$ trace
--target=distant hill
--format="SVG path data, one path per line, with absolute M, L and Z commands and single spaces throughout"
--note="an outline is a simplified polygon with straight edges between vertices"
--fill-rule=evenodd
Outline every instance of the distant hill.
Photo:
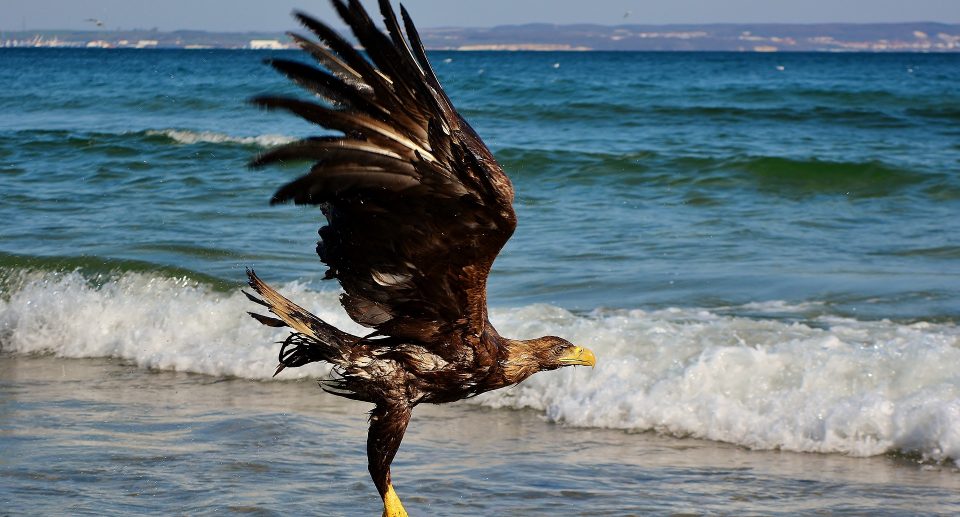
M 420 30 L 424 45 L 431 49 L 468 50 L 635 50 L 658 51 L 783 51 L 960 52 L 960 25 L 928 22 L 877 24 L 718 24 L 696 25 L 567 25 L 535 24 L 500 26 L 489 28 L 428 28 Z M 0 33 L 0 47 L 47 46 L 73 47 L 188 48 L 281 48 L 289 46 L 287 37 L 280 33 L 253 32 L 245 33 L 219 33 L 199 31 L 114 30 L 88 31 L 45 30 Z
M 534 24 L 496 27 L 488 29 L 433 29 L 424 31 L 425 46 L 436 48 L 463 49 L 540 47 L 562 49 L 683 51 L 960 51 L 960 25 L 918 22 L 889 24 L 723 24 L 701 25 L 623 25 L 615 26 Z

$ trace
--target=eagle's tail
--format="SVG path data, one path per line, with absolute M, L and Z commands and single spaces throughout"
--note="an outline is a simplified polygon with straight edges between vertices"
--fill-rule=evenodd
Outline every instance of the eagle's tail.
M 347 364 L 347 353 L 351 344 L 357 342 L 359 338 L 333 327 L 308 311 L 290 301 L 260 279 L 253 270 L 247 269 L 249 284 L 262 298 L 257 297 L 244 291 L 245 295 L 252 301 L 265 307 L 278 318 L 250 312 L 248 313 L 262 324 L 273 327 L 290 327 L 294 331 L 282 344 L 279 356 L 279 365 L 274 376 L 287 367 L 298 367 L 312 362 L 325 361 L 340 366 Z

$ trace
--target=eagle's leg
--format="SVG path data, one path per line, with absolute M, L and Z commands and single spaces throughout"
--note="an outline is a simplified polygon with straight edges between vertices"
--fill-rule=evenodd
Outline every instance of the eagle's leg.
M 369 472 L 383 501 L 384 507 L 383 517 L 404 517 L 408 515 L 402 505 L 391 483 L 390 466 L 401 442 L 411 415 L 412 408 L 404 402 L 391 403 L 385 402 L 377 404 L 371 415 L 367 446 Z

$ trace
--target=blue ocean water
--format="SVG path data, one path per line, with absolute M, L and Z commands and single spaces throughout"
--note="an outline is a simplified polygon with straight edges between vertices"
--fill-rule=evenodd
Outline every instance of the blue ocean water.
M 637 473 L 610 452 L 651 446 L 638 432 L 705 439 L 756 449 L 895 458 L 954 468 L 960 452 L 960 141 L 960 55 L 844 54 L 432 52 L 433 65 L 456 106 L 488 144 L 516 185 L 519 228 L 494 266 L 489 285 L 493 320 L 501 333 L 518 338 L 553 333 L 593 347 L 601 358 L 597 369 L 542 374 L 515 389 L 481 398 L 455 414 L 483 421 L 488 408 L 525 408 L 574 430 L 629 430 L 603 435 L 605 468 Z M 31 493 L 28 440 L 45 405 L 67 410 L 57 427 L 82 426 L 91 414 L 110 420 L 149 401 L 113 401 L 41 387 L 16 373 L 25 364 L 53 380 L 49 364 L 34 367 L 26 354 L 43 354 L 73 369 L 71 359 L 115 358 L 133 371 L 107 369 L 110 382 L 85 374 L 71 385 L 113 391 L 157 383 L 200 394 L 211 378 L 250 391 L 273 373 L 278 335 L 245 317 L 250 305 L 239 292 L 247 265 L 328 321 L 351 328 L 313 250 L 322 215 L 311 207 L 268 207 L 273 190 L 302 171 L 295 166 L 251 171 L 244 164 L 263 149 L 320 131 L 292 117 L 259 111 L 245 102 L 256 93 L 302 94 L 261 62 L 275 53 L 248 51 L 2 49 L 0 58 L 0 141 L 0 386 L 14 419 L 0 441 L 22 452 L 0 473 L 16 480 L 21 494 Z M 232 401 L 232 415 L 202 405 L 145 430 L 172 442 L 197 413 L 212 422 L 206 441 L 225 428 L 261 425 L 265 404 Z M 680 498 L 655 506 L 607 501 L 602 508 L 685 512 L 700 503 Z M 606 489 L 622 498 L 631 486 L 610 484 L 574 498 L 573 513 L 593 508 Z M 106 465 L 135 463 L 143 473 L 163 455 L 117 459 L 100 449 Z M 360 474 L 357 500 L 369 499 L 360 447 L 349 457 Z M 278 473 L 256 463 L 239 465 L 236 472 L 297 476 L 294 466 Z M 325 418 L 354 413 L 316 393 Z M 44 442 L 53 457 L 76 438 L 53 434 Z M 504 514 L 525 498 L 520 492 L 483 511 Z M 785 474 L 790 490 L 803 490 L 805 464 Z M 683 482 L 691 472 L 666 470 L 657 489 Z M 579 458 L 563 464 L 574 480 L 593 471 Z M 509 411 L 496 414 L 510 451 L 513 425 Z M 182 457 L 216 464 L 224 450 L 206 456 L 198 448 Z M 510 492 L 515 479 L 495 479 L 483 490 Z M 267 390 L 300 394 L 302 384 L 281 382 Z M 880 495 L 852 509 L 884 510 Z M 142 445 L 114 428 L 89 433 L 121 433 L 132 452 Z M 550 465 L 526 465 L 518 452 L 511 465 L 540 471 Z M 737 504 L 739 510 L 766 513 L 776 508 Z M 301 379 L 324 375 L 323 368 L 300 372 Z M 440 488 L 434 500 L 438 504 L 455 490 Z M 733 508 L 708 497 L 714 511 Z M 171 378 L 170 370 L 204 375 Z M 53 466 L 39 477 L 64 475 Z M 795 510 L 817 508 L 804 499 Z M 73 449 L 77 465 L 87 456 Z M 437 477 L 421 464 L 419 474 Z
M 953 319 L 960 311 L 960 180 L 957 173 L 960 162 L 960 59 L 952 55 L 891 55 L 640 53 L 438 53 L 434 55 L 440 77 L 459 108 L 481 134 L 516 183 L 520 227 L 497 263 L 491 282 L 491 303 L 509 305 L 545 302 L 576 309 L 687 306 L 712 307 L 760 301 L 824 302 L 832 312 L 898 319 Z M 0 217 L 15 223 L 5 228 L 0 251 L 13 266 L 30 257 L 122 259 L 180 268 L 236 283 L 250 263 L 282 279 L 315 280 L 322 269 L 310 251 L 320 216 L 315 210 L 266 207 L 265 199 L 298 170 L 248 171 L 243 165 L 263 146 L 318 132 L 293 117 L 262 113 L 245 103 L 254 93 L 297 91 L 260 61 L 269 54 L 237 51 L 162 51 L 6 50 L 0 57 L 5 70 L 17 70 L 0 78 L 0 157 L 5 198 Z

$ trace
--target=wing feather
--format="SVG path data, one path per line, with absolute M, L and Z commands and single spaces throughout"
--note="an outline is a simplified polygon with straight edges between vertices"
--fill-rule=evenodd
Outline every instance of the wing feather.
M 253 98 L 251 102 L 267 109 L 284 109 L 299 116 L 305 120 L 331 129 L 343 131 L 347 136 L 372 141 L 387 139 L 414 152 L 418 152 L 421 156 L 432 160 L 433 156 L 422 144 L 417 142 L 412 135 L 406 134 L 408 128 L 399 127 L 379 120 L 369 114 L 359 111 L 346 111 L 329 108 L 312 102 L 303 101 L 289 97 L 258 96 Z
M 444 92 L 428 59 L 418 32 L 407 10 L 401 4 L 401 14 L 403 18 L 405 27 L 410 44 L 411 53 L 423 72 L 426 82 L 433 88 L 444 113 L 449 115 L 456 112 L 451 102 Z M 459 120 L 459 114 L 455 117 Z
M 401 7 L 402 27 L 388 0 L 378 0 L 387 33 L 376 26 L 358 0 L 332 0 L 334 7 L 353 32 L 365 52 L 366 58 L 327 25 L 299 12 L 298 20 L 319 38 L 319 44 L 295 34 L 291 37 L 326 70 L 293 61 L 274 58 L 270 64 L 295 82 L 327 101 L 328 105 L 288 97 L 258 96 L 252 102 L 267 109 L 286 111 L 343 135 L 314 137 L 274 148 L 251 161 L 255 167 L 281 162 L 315 161 L 310 171 L 280 188 L 271 201 L 320 204 L 329 224 L 321 228 L 317 252 L 328 267 L 327 277 L 338 279 L 345 291 L 341 301 L 352 319 L 385 335 L 414 339 L 436 350 L 446 347 L 448 333 L 479 336 L 487 325 L 486 280 L 492 263 L 515 228 L 512 185 L 486 146 L 457 112 L 442 89 L 407 11 Z
M 307 52 L 332 73 L 346 83 L 351 85 L 361 92 L 368 95 L 372 92 L 370 86 L 363 82 L 361 75 L 330 51 L 323 47 L 296 33 L 288 32 L 288 36 L 303 50 Z
M 361 107 L 368 112 L 379 112 L 379 108 L 374 104 L 370 102 L 364 91 L 332 74 L 318 69 L 298 61 L 282 59 L 269 59 L 265 61 L 299 85 L 336 105 L 349 105 Z
M 289 161 L 317 161 L 326 159 L 331 155 L 342 151 L 351 152 L 362 152 L 377 156 L 389 157 L 401 160 L 401 156 L 393 151 L 365 141 L 357 140 L 346 140 L 340 137 L 314 137 L 278 146 L 258 156 L 249 163 L 251 167 L 258 168 L 275 163 L 281 163 Z

